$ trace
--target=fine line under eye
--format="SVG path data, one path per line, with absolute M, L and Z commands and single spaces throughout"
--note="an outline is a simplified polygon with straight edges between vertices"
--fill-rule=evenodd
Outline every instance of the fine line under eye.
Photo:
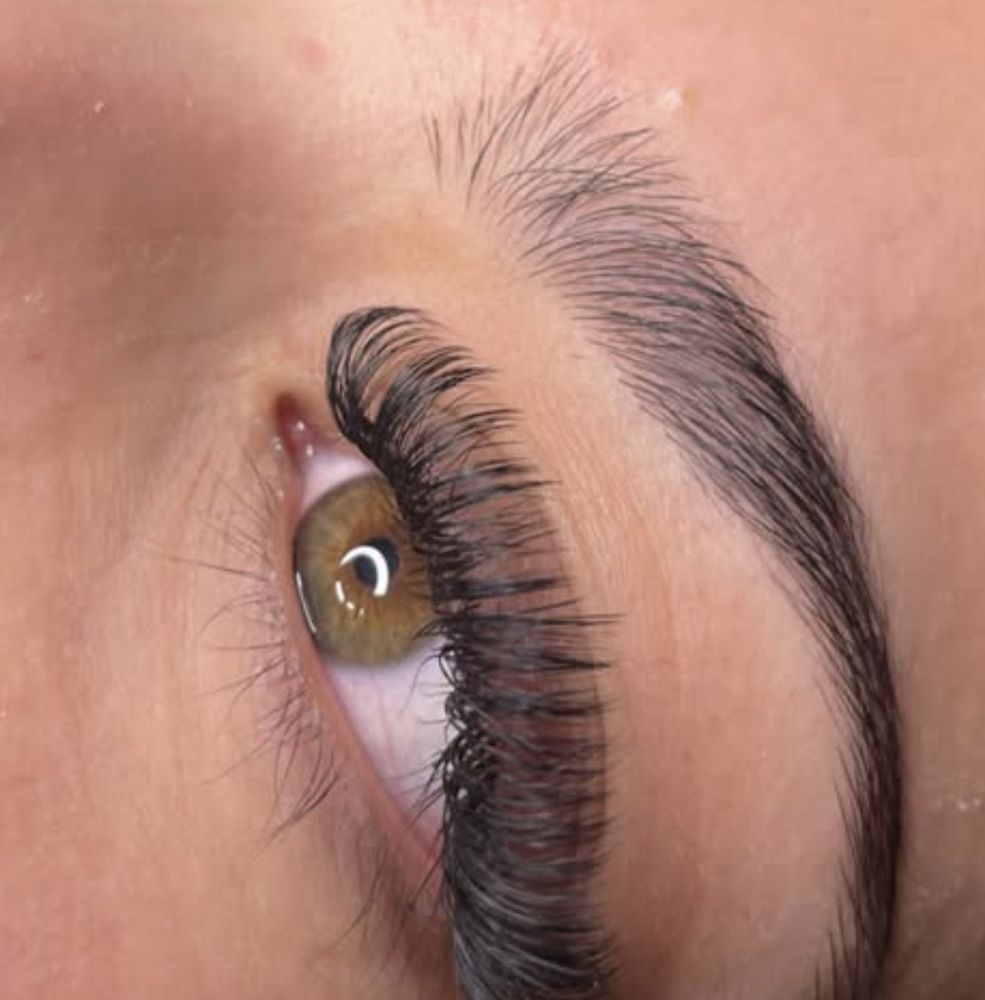
M 413 545 L 425 565 L 448 694 L 444 705 L 448 737 L 435 764 L 432 786 L 442 793 L 442 895 L 451 921 L 453 949 L 460 987 L 469 1000 L 499 1000 L 510 995 L 555 1000 L 602 998 L 611 972 L 610 948 L 594 906 L 593 883 L 599 865 L 605 816 L 604 739 L 595 675 L 605 664 L 596 654 L 600 621 L 581 612 L 560 561 L 555 532 L 545 512 L 543 479 L 512 445 L 514 413 L 478 402 L 490 374 L 472 363 L 465 351 L 441 345 L 437 328 L 418 311 L 382 307 L 349 314 L 332 331 L 325 388 L 337 427 L 386 478 Z

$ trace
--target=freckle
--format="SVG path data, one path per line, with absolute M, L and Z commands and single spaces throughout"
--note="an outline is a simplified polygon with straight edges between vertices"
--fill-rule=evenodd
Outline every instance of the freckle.
M 299 69 L 316 74 L 324 71 L 327 64 L 327 54 L 324 44 L 312 37 L 301 37 L 291 41 L 288 46 L 288 51 L 295 64 Z

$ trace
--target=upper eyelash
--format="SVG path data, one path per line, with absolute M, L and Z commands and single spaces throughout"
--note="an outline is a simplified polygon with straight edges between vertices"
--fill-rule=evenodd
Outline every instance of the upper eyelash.
M 553 532 L 544 510 L 544 483 L 508 440 L 515 416 L 510 410 L 480 406 L 475 390 L 491 375 L 460 349 L 439 345 L 432 322 L 419 311 L 389 307 L 357 311 L 342 318 L 332 331 L 325 388 L 337 427 L 388 479 L 413 543 L 428 567 L 443 667 L 451 690 L 445 707 L 451 738 L 434 766 L 434 787 L 443 793 L 442 855 L 443 897 L 452 922 L 453 947 L 460 985 L 470 1000 L 520 997 L 541 1000 L 586 1000 L 603 996 L 613 969 L 612 952 L 591 904 L 592 881 L 598 869 L 605 812 L 602 712 L 594 676 L 606 664 L 594 655 L 595 631 L 604 621 L 580 614 L 558 563 Z

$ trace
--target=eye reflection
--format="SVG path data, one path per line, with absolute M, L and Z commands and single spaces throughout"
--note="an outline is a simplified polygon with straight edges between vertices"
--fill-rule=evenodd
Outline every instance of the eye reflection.
M 335 663 L 378 665 L 404 658 L 432 616 L 424 566 L 411 546 L 386 481 L 377 476 L 363 476 L 330 490 L 306 512 L 296 531 L 294 546 L 294 579 L 308 628 L 322 656 Z

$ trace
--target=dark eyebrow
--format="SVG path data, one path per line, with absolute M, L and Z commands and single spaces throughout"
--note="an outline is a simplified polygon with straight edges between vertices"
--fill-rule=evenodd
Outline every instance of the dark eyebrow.
M 825 431 L 782 367 L 766 313 L 749 304 L 737 288 L 750 278 L 740 264 L 700 235 L 701 225 L 665 162 L 654 154 L 654 130 L 622 128 L 617 121 L 624 102 L 600 83 L 578 54 L 554 53 L 535 72 L 518 74 L 506 91 L 425 120 L 429 150 L 441 188 L 461 191 L 466 204 L 500 231 L 530 274 L 549 285 L 613 363 L 642 410 L 662 424 L 700 477 L 771 550 L 795 586 L 791 598 L 824 650 L 837 701 L 848 723 L 842 749 L 843 785 L 838 791 L 846 826 L 847 857 L 828 954 L 818 958 L 813 990 L 816 998 L 868 998 L 876 987 L 891 942 L 902 825 L 901 751 L 886 620 L 867 558 L 862 514 L 846 483 Z

